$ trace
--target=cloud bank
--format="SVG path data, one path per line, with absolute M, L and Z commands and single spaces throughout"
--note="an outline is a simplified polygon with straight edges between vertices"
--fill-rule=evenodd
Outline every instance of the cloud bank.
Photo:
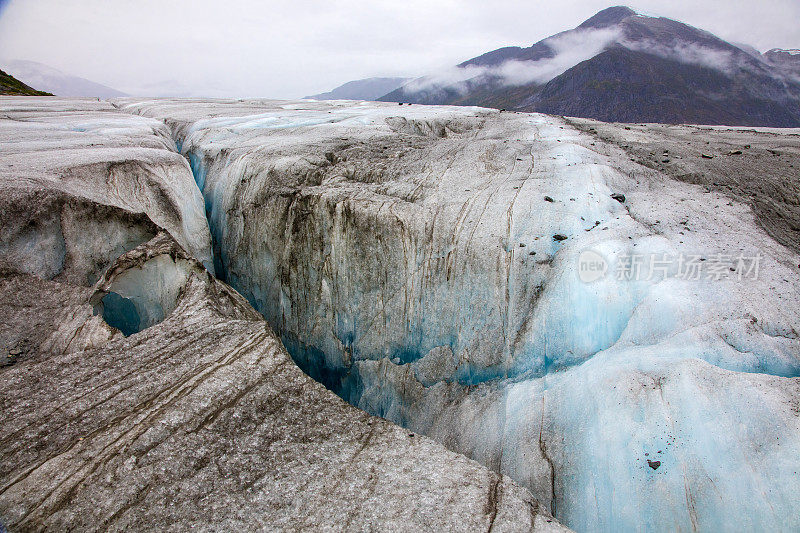
M 632 42 L 622 41 L 621 45 L 631 50 L 652 54 L 662 58 L 676 61 L 686 64 L 695 65 L 714 69 L 724 72 L 730 72 L 735 62 L 734 54 L 729 51 L 716 49 L 684 42 L 678 42 L 667 45 L 647 40 L 647 41 Z
M 0 0 L 0 52 L 3 56 L 40 62 L 72 75 L 84 77 L 132 94 L 154 91 L 159 94 L 190 93 L 197 96 L 262 97 L 290 98 L 323 92 L 351 80 L 376 76 L 416 77 L 462 61 L 498 47 L 529 44 L 577 25 L 611 4 L 606 0 L 562 0 L 558 2 L 521 2 L 517 0 L 451 0 L 435 2 L 421 0 L 365 2 L 361 0 L 270 2 L 259 0 L 174 0 Z M 672 0 L 636 0 L 636 10 L 653 11 L 710 31 L 729 41 L 748 42 L 762 50 L 800 47 L 800 2 L 796 0 Z M 563 53 L 553 60 L 535 65 L 526 62 L 506 64 L 497 72 L 505 83 L 541 82 L 591 54 L 592 49 L 573 59 Z M 477 73 L 444 72 L 456 81 Z
M 551 57 L 534 61 L 508 60 L 499 65 L 455 67 L 439 71 L 406 84 L 402 89 L 407 94 L 446 90 L 467 93 L 471 83 L 491 81 L 503 86 L 511 87 L 532 84 L 544 84 L 584 61 L 591 59 L 610 47 L 616 45 L 635 51 L 651 54 L 666 59 L 713 69 L 729 74 L 742 67 L 758 70 L 755 65 L 740 62 L 735 51 L 710 47 L 684 41 L 677 41 L 667 44 L 649 40 L 627 40 L 621 27 L 616 26 L 600 29 L 581 29 L 564 32 L 543 41 L 552 53 Z M 756 59 L 762 60 L 760 54 L 754 49 L 747 47 L 741 50 Z
M 597 55 L 610 45 L 620 40 L 622 31 L 618 28 L 604 28 L 602 29 L 576 30 L 559 34 L 543 41 L 552 53 L 552 57 L 534 61 L 509 60 L 498 66 L 482 66 L 452 67 L 413 81 L 403 87 L 405 93 L 414 93 L 445 88 L 464 93 L 468 88 L 468 81 L 478 78 L 492 78 L 505 86 L 519 86 L 534 83 L 542 84 L 556 77 L 576 65 Z

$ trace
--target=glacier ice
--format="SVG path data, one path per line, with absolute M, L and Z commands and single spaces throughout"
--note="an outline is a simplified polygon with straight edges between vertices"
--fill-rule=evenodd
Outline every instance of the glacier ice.
M 61 275 L 79 284 L 91 286 L 102 274 L 103 267 L 122 253 L 152 238 L 159 227 L 168 230 L 183 247 L 213 270 L 210 236 L 200 193 L 189 178 L 192 173 L 186 160 L 173 152 L 174 142 L 167 126 L 161 120 L 108 111 L 111 104 L 89 100 L 76 101 L 65 109 L 61 101 L 9 101 L 0 104 L 2 112 L 23 114 L 25 119 L 0 121 L 0 142 L 4 143 L 2 172 L 7 186 L 3 199 L 3 234 L 1 256 L 6 257 L 9 264 L 21 265 L 29 273 L 48 279 Z M 22 175 L 15 169 L 26 169 Z
M 114 278 L 104 289 L 105 294 L 99 302 L 97 311 L 110 325 L 119 329 L 126 335 L 136 333 L 164 320 L 175 307 L 180 291 L 186 283 L 191 272 L 190 266 L 186 259 L 175 259 L 165 254 L 142 263 L 136 269 L 129 269 Z
M 184 148 L 171 132 L 179 123 L 125 114 L 124 104 L 82 99 L 0 97 L 0 316 L 0 405 L 0 529 L 86 529 L 309 529 L 420 530 L 566 531 L 522 486 L 431 440 L 358 410 L 309 378 L 294 364 L 272 329 L 241 295 L 213 276 L 211 236 L 206 218 L 227 220 L 219 205 L 205 204 L 198 186 L 206 188 L 198 160 L 187 161 L 173 150 Z M 305 119 L 276 115 L 282 131 L 339 121 L 326 117 Z M 217 247 L 230 237 L 221 225 L 213 232 Z M 262 129 L 274 121 L 258 119 L 246 127 Z M 213 257 L 221 265 L 230 259 L 224 255 Z
M 773 241 L 757 225 L 745 205 L 650 172 L 553 116 L 496 113 L 482 109 L 312 102 L 284 104 L 260 101 L 187 103 L 128 100 L 123 109 L 167 122 L 182 152 L 189 158 L 208 213 L 218 274 L 242 293 L 268 320 L 302 368 L 355 405 L 430 436 L 523 483 L 566 524 L 578 530 L 791 529 L 800 527 L 799 426 L 800 304 L 797 256 Z M 617 264 L 622 256 L 765 254 L 758 280 L 691 281 L 667 277 L 627 280 L 609 275 L 589 285 L 579 280 L 577 268 L 580 254 L 588 249 Z M 610 196 L 624 192 L 624 205 Z

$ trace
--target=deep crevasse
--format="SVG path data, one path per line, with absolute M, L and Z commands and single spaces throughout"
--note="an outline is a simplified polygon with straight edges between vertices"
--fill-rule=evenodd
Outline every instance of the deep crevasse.
M 503 116 L 483 110 L 415 107 L 401 112 L 389 105 L 271 104 L 257 113 L 233 107 L 210 120 L 199 107 L 173 119 L 174 111 L 146 102 L 135 110 L 171 121 L 204 195 L 215 246 L 217 269 L 267 317 L 301 367 L 352 403 L 426 434 L 522 482 L 566 524 L 578 530 L 793 528 L 799 493 L 798 379 L 799 374 L 797 296 L 776 280 L 798 277 L 784 266 L 785 253 L 752 224 L 742 232 L 742 206 L 734 204 L 707 214 L 704 199 L 689 186 L 654 180 L 642 186 L 624 162 L 606 160 L 588 149 L 579 134 L 556 119 L 534 115 Z M 764 278 L 755 282 L 619 281 L 612 275 L 589 285 L 577 279 L 579 253 L 592 248 L 613 263 L 623 254 L 676 254 L 687 250 L 708 255 L 733 249 L 767 250 Z M 688 213 L 697 225 L 692 235 L 678 237 L 680 222 Z M 609 196 L 620 189 L 628 196 L 627 208 Z M 777 305 L 778 295 L 793 303 Z

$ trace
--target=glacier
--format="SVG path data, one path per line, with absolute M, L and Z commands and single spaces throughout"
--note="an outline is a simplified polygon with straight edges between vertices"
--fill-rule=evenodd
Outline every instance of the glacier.
M 120 110 L 164 123 L 190 165 L 205 202 L 217 275 L 236 289 L 267 319 L 301 368 L 355 406 L 428 436 L 523 484 L 556 518 L 577 531 L 792 530 L 800 528 L 800 279 L 797 252 L 777 242 L 755 218 L 750 205 L 721 191 L 675 178 L 662 166 L 642 163 L 625 151 L 633 142 L 660 153 L 661 147 L 646 128 L 620 128 L 621 143 L 606 141 L 559 117 L 468 108 L 405 106 L 361 102 L 187 101 L 121 99 L 114 102 Z M 760 258 L 756 279 L 728 274 L 721 279 L 682 279 L 669 272 L 644 279 L 620 279 L 611 272 L 590 284 L 579 279 L 580 256 L 588 250 L 616 266 L 626 257 L 696 256 L 708 262 L 727 254 Z M 795 154 L 799 141 L 789 132 L 740 132 L 736 141 L 764 152 L 778 142 Z M 698 159 L 719 133 L 692 129 L 695 142 L 670 145 L 673 157 Z
M 126 103 L 85 99 L 0 97 L 0 410 L 0 530 L 78 529 L 88 531 L 238 530 L 411 531 L 568 531 L 521 485 L 427 437 L 356 409 L 301 371 L 265 319 L 222 278 L 234 278 L 222 240 L 227 230 L 207 222 L 226 218 L 219 205 L 200 193 L 215 181 L 191 170 L 198 162 L 177 153 L 181 139 L 173 134 L 175 122 L 129 114 Z M 294 117 L 303 113 L 287 111 L 287 118 L 249 120 L 250 125 L 287 124 L 286 132 L 300 119 L 306 127 L 332 123 L 327 117 Z

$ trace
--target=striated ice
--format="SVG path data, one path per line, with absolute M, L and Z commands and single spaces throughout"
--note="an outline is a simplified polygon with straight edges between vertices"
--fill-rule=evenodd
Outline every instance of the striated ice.
M 214 224 L 213 239 L 220 254 L 213 254 L 208 219 L 223 223 L 233 213 L 222 209 L 237 193 L 205 173 L 205 153 L 188 161 L 174 151 L 182 148 L 181 136 L 172 135 L 186 124 L 128 114 L 124 104 L 82 99 L 0 97 L 0 316 L 0 406 L 0 530 L 197 530 L 566 531 L 525 488 L 428 438 L 354 408 L 308 377 L 294 364 L 274 331 L 240 294 L 212 275 L 212 255 L 223 278 L 232 256 L 221 243 L 232 238 L 232 228 Z M 281 132 L 328 121 L 277 115 Z M 266 131 L 264 117 L 246 121 L 246 131 Z M 324 297 L 336 300 L 337 286 L 323 282 Z M 293 296 L 288 290 L 278 304 L 290 310 Z
M 141 176 L 132 164 L 110 173 L 91 198 L 114 197 L 113 207 L 146 212 L 190 254 L 210 265 L 265 317 L 301 368 L 355 405 L 424 434 L 516 480 L 567 525 L 581 531 L 790 530 L 799 528 L 800 386 L 800 259 L 795 251 L 773 239 L 747 203 L 635 162 L 618 144 L 635 143 L 657 152 L 656 127 L 619 127 L 617 145 L 586 133 L 568 119 L 478 109 L 343 102 L 125 100 L 117 101 L 110 120 L 85 117 L 64 122 L 64 137 L 41 140 L 41 150 L 86 134 L 123 144 L 117 133 L 127 126 L 141 147 L 133 152 L 149 171 Z M 135 254 L 157 229 L 139 220 L 136 232 L 92 254 L 76 254 L 69 222 L 36 220 L 53 230 L 26 233 L 22 223 L 0 241 L 5 262 L 25 259 L 42 278 L 101 279 L 97 294 L 135 331 L 174 315 L 175 287 L 186 287 L 183 264 L 165 256 L 115 277 L 104 268 L 122 253 Z M 697 256 L 711 263 L 718 254 L 762 256 L 759 277 L 690 280 L 667 273 L 626 280 L 615 267 L 632 254 L 643 258 Z M 776 142 L 795 147 L 798 141 L 787 132 L 734 132 L 695 128 L 689 134 L 705 147 L 724 137 L 765 152 Z M 605 275 L 586 283 L 580 276 L 581 257 L 588 252 L 608 263 Z M 669 147 L 675 157 L 700 158 L 685 144 Z M 77 187 L 50 179 L 48 187 L 74 195 Z M 38 156 L 26 151 L 25 163 L 37 169 Z M 758 165 L 759 157 L 747 155 L 737 165 Z M 71 168 L 87 155 L 67 154 Z M 40 242 L 65 242 L 64 253 Z
M 566 524 L 578 530 L 776 529 L 797 527 L 799 434 L 797 412 L 800 359 L 797 255 L 774 242 L 755 222 L 746 206 L 647 170 L 559 118 L 476 109 L 335 102 L 274 103 L 257 101 L 189 104 L 126 101 L 127 110 L 169 122 L 182 151 L 188 156 L 205 199 L 219 271 L 269 320 L 301 367 L 357 406 L 429 435 L 524 484 Z M 628 256 L 667 257 L 763 253 L 762 274 L 758 279 L 692 280 L 678 278 L 675 271 L 631 280 L 618 278 L 612 267 Z M 587 249 L 608 261 L 607 275 L 589 284 L 580 279 L 578 265 Z M 647 131 L 624 131 L 635 142 L 649 143 Z M 611 197 L 623 192 L 625 203 Z

